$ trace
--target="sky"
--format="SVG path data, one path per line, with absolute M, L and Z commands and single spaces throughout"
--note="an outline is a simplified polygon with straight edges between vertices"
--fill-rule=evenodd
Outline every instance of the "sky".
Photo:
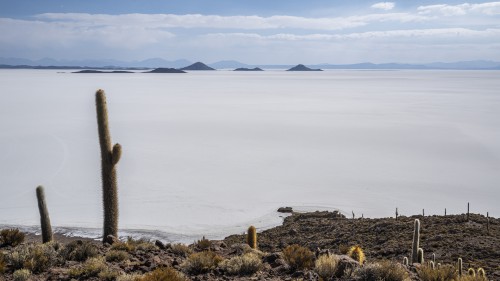
M 328 63 L 337 64 L 366 62 L 383 63 L 391 62 L 410 63 L 445 62 L 479 60 L 500 61 L 500 2 L 470 2 L 446 0 L 436 1 L 411 1 L 405 0 L 386 2 L 362 0 L 358 1 L 338 0 L 179 0 L 15 0 L 0 0 L 0 57 L 13 57 L 33 59 L 52 58 L 61 60 L 108 59 L 135 61 L 151 58 L 162 58 L 168 60 L 185 59 L 210 63 L 223 60 L 235 60 L 250 64 L 311 64 Z

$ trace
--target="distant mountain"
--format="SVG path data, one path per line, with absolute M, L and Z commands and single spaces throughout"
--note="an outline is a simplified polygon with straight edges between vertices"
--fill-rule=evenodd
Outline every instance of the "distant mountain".
M 122 61 L 109 59 L 97 60 L 59 60 L 51 58 L 45 58 L 34 60 L 19 58 L 6 58 L 0 57 L 0 68 L 9 69 L 24 69 L 28 68 L 35 69 L 90 69 L 128 70 L 132 69 L 137 70 L 143 69 L 166 68 L 174 68 L 179 69 L 191 64 L 191 61 L 184 59 L 170 61 L 160 58 L 154 58 L 138 61 Z M 396 63 L 385 63 L 377 64 L 368 62 L 352 64 L 332 64 L 328 63 L 312 65 L 308 66 L 312 68 L 329 69 L 371 69 L 375 70 L 380 69 L 385 70 L 396 69 L 437 69 L 450 70 L 454 69 L 459 70 L 496 70 L 500 69 L 500 62 L 480 60 L 475 61 L 441 62 L 416 64 Z M 225 60 L 213 63 L 206 67 L 210 69 L 224 69 L 249 68 L 259 67 L 263 69 L 289 69 L 293 65 L 249 65 L 233 60 Z M 204 67 L 194 64 L 193 68 L 197 70 L 208 70 Z
M 179 68 L 192 63 L 188 60 L 182 59 L 172 61 L 168 61 L 160 58 L 153 58 L 140 61 L 132 61 L 130 62 L 114 60 L 57 60 L 49 58 L 45 58 L 38 60 L 33 60 L 18 58 L 0 58 L 0 65 L 5 65 L 16 66 L 20 65 L 27 66 L 39 66 L 46 67 L 50 66 L 61 67 L 71 67 L 94 68 L 107 68 L 111 69 L 116 68 L 157 68 L 161 67 L 172 68 Z
M 287 70 L 288 71 L 323 71 L 320 69 L 314 69 L 304 66 L 306 65 L 300 64 Z
M 197 70 L 203 71 L 210 70 L 215 70 L 214 68 L 210 67 L 205 64 L 201 62 L 197 62 L 195 63 L 190 65 L 179 69 L 182 70 L 186 70 L 190 71 Z
M 173 68 L 157 68 L 155 69 L 144 73 L 186 73 L 185 71 Z
M 231 60 L 225 60 L 223 61 L 219 61 L 208 65 L 211 67 L 217 69 L 227 69 L 244 68 L 248 68 L 251 66 L 237 61 Z
M 235 71 L 262 71 L 264 70 L 258 67 L 254 67 L 256 68 L 237 68 L 233 70 Z

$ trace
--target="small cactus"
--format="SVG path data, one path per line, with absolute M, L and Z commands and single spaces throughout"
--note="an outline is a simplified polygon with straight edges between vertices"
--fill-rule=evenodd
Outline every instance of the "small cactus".
M 36 194 L 37 198 L 41 224 L 42 235 L 42 239 L 43 243 L 46 243 L 52 241 L 53 237 L 49 214 L 47 208 L 47 206 L 44 193 L 44 189 L 41 185 L 36 188 Z
M 250 226 L 248 229 L 247 236 L 247 242 L 249 246 L 253 249 L 257 249 L 257 236 L 256 229 L 254 226 Z
M 399 212 L 398 214 L 398 209 L 396 206 L 395 216 L 396 220 L 398 220 Z
M 431 269 L 435 269 L 435 264 L 432 260 L 431 262 L 430 260 L 429 265 L 431 268 Z
M 476 273 L 474 269 L 473 268 L 469 268 L 467 272 L 468 275 L 474 277 L 476 276 Z
M 352 246 L 349 250 L 347 254 L 350 257 L 358 262 L 362 265 L 363 264 L 365 260 L 365 256 L 363 251 L 361 247 L 359 246 Z
M 96 93 L 96 106 L 98 126 L 99 140 L 101 151 L 101 165 L 102 183 L 103 197 L 104 223 L 103 243 L 109 235 L 116 237 L 118 237 L 118 201 L 117 182 L 116 165 L 120 159 L 122 150 L 120 144 L 116 144 L 112 146 L 111 138 L 109 130 L 106 97 L 103 90 L 98 90 Z
M 462 262 L 462 258 L 458 258 L 458 272 L 459 276 L 462 276 L 463 267 Z
M 479 277 L 486 278 L 486 274 L 484 269 L 482 268 L 478 268 L 477 272 L 477 276 Z
M 433 253 L 431 259 L 432 257 L 432 260 L 435 264 L 436 262 L 436 257 L 435 253 Z
M 423 264 L 424 262 L 424 253 L 422 248 L 419 248 L 417 253 L 417 257 L 418 263 Z
M 413 244 L 412 249 L 412 256 L 411 260 L 413 264 L 414 263 L 418 262 L 418 251 L 419 247 L 420 231 L 420 221 L 417 219 L 415 219 L 414 226 Z
M 408 264 L 409 262 L 407 257 L 404 257 L 403 260 L 403 265 L 408 266 Z
M 468 201 L 467 208 L 467 221 L 469 221 L 470 217 L 470 211 L 469 213 L 470 207 L 470 205 Z

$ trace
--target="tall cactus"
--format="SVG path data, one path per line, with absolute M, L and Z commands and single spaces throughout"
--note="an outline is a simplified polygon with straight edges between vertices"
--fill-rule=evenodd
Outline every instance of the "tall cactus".
M 257 249 L 257 236 L 256 229 L 254 226 L 250 226 L 248 229 L 247 236 L 247 242 L 249 246 L 253 249 Z
M 458 272 L 459 276 L 462 276 L 463 269 L 463 265 L 462 258 L 458 258 Z
M 42 238 L 43 243 L 51 242 L 53 238 L 53 234 L 52 230 L 46 202 L 44 193 L 44 189 L 43 186 L 38 186 L 36 189 L 36 193 L 41 222 Z
M 420 231 L 420 221 L 417 219 L 415 219 L 414 226 L 413 244 L 412 249 L 412 263 L 417 263 L 418 261 L 418 251 L 419 247 Z
M 96 93 L 96 105 L 98 129 L 101 152 L 101 166 L 102 186 L 103 196 L 104 224 L 103 241 L 105 241 L 108 235 L 118 236 L 118 202 L 116 165 L 120 159 L 122 150 L 120 144 L 116 144 L 112 146 L 109 130 L 107 107 L 105 94 L 103 90 L 98 90 Z

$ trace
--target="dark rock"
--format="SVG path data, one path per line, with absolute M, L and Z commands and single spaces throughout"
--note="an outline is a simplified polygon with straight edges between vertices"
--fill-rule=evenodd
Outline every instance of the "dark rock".
M 162 242 L 160 240 L 156 240 L 155 243 L 155 245 L 159 248 L 163 250 L 167 249 L 166 245 Z
M 292 207 L 281 207 L 279 208 L 278 208 L 277 212 L 284 213 L 292 213 L 293 211 Z
M 120 240 L 112 235 L 108 235 L 104 241 L 104 243 L 109 243 L 107 244 L 114 245 L 112 244 L 116 243 L 120 242 Z

